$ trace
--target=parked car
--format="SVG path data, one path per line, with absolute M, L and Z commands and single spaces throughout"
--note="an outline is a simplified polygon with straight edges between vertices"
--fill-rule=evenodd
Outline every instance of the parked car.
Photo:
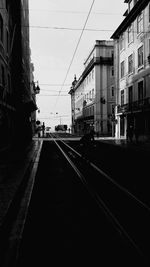
M 46 137 L 50 137 L 50 131 L 51 127 L 46 127 L 45 130 L 45 135 Z

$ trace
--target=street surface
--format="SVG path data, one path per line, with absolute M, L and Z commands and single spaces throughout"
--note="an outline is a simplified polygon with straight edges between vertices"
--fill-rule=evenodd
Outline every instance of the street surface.
M 68 163 L 56 146 L 54 142 L 48 140 L 43 142 L 42 150 L 39 164 L 31 199 L 22 239 L 17 267 L 43 265 L 48 265 L 56 266 L 64 264 L 68 266 L 89 264 L 91 266 L 95 266 L 103 264 L 102 266 L 139 266 L 145 266 L 138 254 L 122 237 L 104 213 L 89 194 Z M 143 193 L 147 186 L 140 182 L 141 174 L 143 179 L 147 182 L 145 169 L 140 172 L 141 164 L 139 167 L 139 154 L 126 150 L 121 151 L 114 147 L 108 147 L 103 144 L 96 142 L 96 149 L 100 152 L 91 154 L 91 159 L 102 165 L 106 171 L 114 175 L 121 183 L 139 196 L 148 204 L 148 195 Z M 132 164 L 131 160 L 132 156 L 136 154 L 137 166 L 136 170 L 134 163 Z M 71 145 L 76 148 L 81 149 L 78 141 L 72 141 Z

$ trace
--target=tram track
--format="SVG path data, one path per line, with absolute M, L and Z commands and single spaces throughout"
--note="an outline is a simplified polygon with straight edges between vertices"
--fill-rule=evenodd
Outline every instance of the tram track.
M 95 201 L 102 210 L 113 225 L 122 238 L 126 239 L 130 245 L 134 248 L 138 255 L 142 258 L 145 263 L 149 261 L 149 253 L 147 245 L 150 237 L 149 227 L 150 219 L 150 208 L 127 189 L 120 185 L 113 179 L 101 169 L 92 162 L 83 160 L 81 154 L 69 145 L 63 140 L 55 135 L 56 136 L 51 136 L 68 161 L 71 165 L 86 188 Z
M 18 261 L 16 267 L 34 266 L 40 263 L 42 266 L 47 265 L 57 266 L 65 264 L 65 266 L 77 266 L 82 265 L 97 266 L 97 265 L 106 267 L 113 265 L 117 267 L 136 266 L 149 266 L 148 252 L 148 248 L 145 243 L 149 238 L 148 230 L 145 238 L 146 229 L 149 227 L 149 221 L 145 219 L 149 214 L 149 210 L 136 201 L 135 197 L 130 197 L 112 182 L 112 178 L 102 170 L 98 164 L 93 161 L 83 159 L 78 149 L 79 145 L 78 141 L 73 142 L 71 139 L 59 138 L 61 136 L 51 135 L 51 139 L 43 142 L 40 158 L 27 216 L 22 237 Z M 139 225 L 140 216 L 143 220 L 143 224 Z

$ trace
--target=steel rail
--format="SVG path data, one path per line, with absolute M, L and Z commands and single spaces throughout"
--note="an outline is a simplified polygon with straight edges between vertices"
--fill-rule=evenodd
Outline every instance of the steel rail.
M 100 208 L 111 221 L 114 227 L 119 234 L 119 235 L 122 234 L 121 237 L 123 237 L 127 239 L 129 243 L 137 252 L 140 256 L 141 257 L 143 257 L 144 256 L 142 251 L 141 250 L 132 238 L 127 232 L 124 228 L 119 222 L 118 220 L 105 203 L 95 191 L 90 188 L 84 176 L 80 171 L 75 165 L 69 157 L 64 151 L 55 139 L 53 138 L 54 141 L 56 145 L 62 153 L 63 155 L 70 164 L 78 176 L 81 181 L 84 185 L 89 193 L 96 202 Z M 61 141 L 60 138 L 59 141 Z
M 133 199 L 141 206 L 147 210 L 149 213 L 150 211 L 150 207 L 146 204 L 143 202 L 127 189 L 119 184 L 107 174 L 101 169 L 94 164 L 93 162 L 89 161 L 88 160 L 88 164 L 89 164 L 98 172 L 102 175 L 114 185 L 117 187 L 123 192 L 129 196 Z M 63 141 L 64 140 L 59 139 L 59 140 L 77 155 L 82 158 L 82 155 L 70 146 Z

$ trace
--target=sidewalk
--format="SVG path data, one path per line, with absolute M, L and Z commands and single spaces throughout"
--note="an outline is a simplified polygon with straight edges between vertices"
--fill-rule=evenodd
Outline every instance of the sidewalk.
M 106 143 L 117 146 L 121 146 L 120 147 L 129 149 L 134 150 L 140 152 L 140 151 L 143 152 L 149 152 L 150 150 L 150 140 L 139 140 L 139 142 L 137 143 L 133 140 L 134 141 L 131 143 L 126 141 L 128 140 L 122 138 L 122 139 L 113 138 L 109 137 L 111 138 L 95 138 L 95 139 L 103 142 Z
M 24 195 L 25 190 L 28 185 L 29 179 L 34 178 L 33 175 L 30 177 L 34 168 L 34 176 L 38 165 L 39 156 L 42 146 L 42 141 L 37 140 L 33 140 L 30 144 L 26 149 L 20 150 L 7 151 L 0 151 L 0 263 L 3 262 L 1 252 L 5 250 L 2 244 L 4 240 L 9 239 L 9 234 L 12 234 L 12 225 L 18 216 L 17 212 L 19 211 L 21 202 Z M 28 191 L 32 190 L 32 188 L 28 188 Z M 0 265 L 1 266 L 10 266 L 8 265 Z M 16 235 L 15 239 L 19 238 Z M 28 205 L 24 203 L 24 206 Z M 20 224 L 25 222 L 19 222 Z M 29 191 L 28 198 L 30 195 Z M 30 187 L 32 185 L 30 182 Z M 11 225 L 9 224 L 11 220 Z M 28 199 L 25 200 L 28 202 Z M 38 161 L 37 159 L 38 156 Z

